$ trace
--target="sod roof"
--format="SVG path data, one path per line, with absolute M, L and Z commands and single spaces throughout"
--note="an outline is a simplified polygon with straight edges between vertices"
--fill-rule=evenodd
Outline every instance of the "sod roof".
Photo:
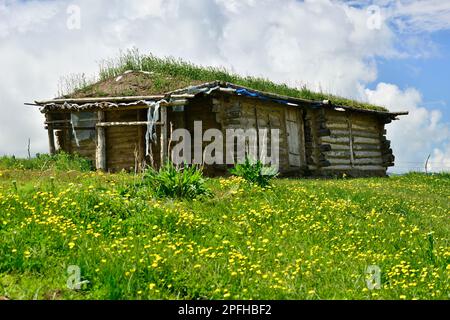
M 79 89 L 63 98 L 81 98 L 123 96 L 138 96 L 162 94 L 187 87 L 207 82 L 218 81 L 231 83 L 261 91 L 296 98 L 321 101 L 328 100 L 335 106 L 346 106 L 358 109 L 387 112 L 386 108 L 333 95 L 320 92 L 314 92 L 306 88 L 293 88 L 283 84 L 278 84 L 264 78 L 246 77 L 231 73 L 225 69 L 199 66 L 182 60 L 171 58 L 159 58 L 152 55 L 142 55 L 135 51 L 130 51 L 114 59 L 104 61 L 100 68 L 99 81 Z

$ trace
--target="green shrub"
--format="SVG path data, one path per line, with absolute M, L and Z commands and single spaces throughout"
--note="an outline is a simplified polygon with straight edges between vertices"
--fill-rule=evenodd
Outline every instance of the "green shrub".
M 205 185 L 206 180 L 203 176 L 202 170 L 194 166 L 185 166 L 181 168 L 177 168 L 170 162 L 162 167 L 158 171 L 152 168 L 148 169 L 144 176 L 144 184 L 150 186 L 157 197 L 165 197 L 191 199 L 194 199 L 200 196 L 210 196 L 211 192 Z
M 80 171 L 88 171 L 92 170 L 92 162 L 78 155 L 74 155 L 63 152 L 60 152 L 54 155 L 42 154 L 37 154 L 36 157 L 29 159 L 16 158 L 15 156 L 4 156 L 0 157 L 0 169 L 36 170 L 47 170 L 51 169 L 61 171 L 67 171 L 71 170 Z
M 266 187 L 270 185 L 271 179 L 277 177 L 278 173 L 275 169 L 263 165 L 262 161 L 252 161 L 247 158 L 243 164 L 238 164 L 233 168 L 229 171 L 233 175 L 238 176 L 243 178 L 250 183 L 255 184 L 261 187 Z

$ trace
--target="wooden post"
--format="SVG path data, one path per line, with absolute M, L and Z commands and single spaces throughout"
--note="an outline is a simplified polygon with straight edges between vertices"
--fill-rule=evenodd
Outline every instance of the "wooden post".
M 96 129 L 97 136 L 96 157 L 96 168 L 97 170 L 106 171 L 107 166 L 106 163 L 106 144 L 105 129 L 106 128 L 97 126 Z M 105 115 L 104 111 L 98 111 L 98 122 L 103 122 L 105 119 Z
M 161 124 L 162 122 L 161 131 L 161 166 L 162 166 L 167 162 L 168 158 L 168 132 L 167 113 L 167 109 L 165 106 L 161 106 L 160 110 L 161 114 Z
M 48 124 L 48 133 L 49 147 L 49 151 L 51 155 L 54 155 L 56 152 L 55 144 L 55 140 L 53 126 L 52 124 Z M 47 122 L 51 122 L 51 114 L 46 113 L 46 120 Z

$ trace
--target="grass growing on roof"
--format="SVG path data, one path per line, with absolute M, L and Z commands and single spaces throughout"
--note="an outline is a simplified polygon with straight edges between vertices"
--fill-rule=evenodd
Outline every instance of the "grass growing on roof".
M 336 105 L 348 106 L 362 109 L 382 111 L 388 111 L 385 108 L 321 92 L 315 92 L 310 90 L 305 86 L 298 89 L 290 87 L 285 84 L 277 84 L 267 79 L 258 77 L 245 77 L 232 73 L 224 68 L 199 66 L 189 62 L 171 57 L 161 58 L 155 56 L 151 54 L 146 55 L 138 53 L 138 50 L 130 50 L 120 54 L 118 57 L 105 60 L 100 64 L 100 81 L 105 81 L 119 76 L 123 74 L 127 71 L 143 71 L 152 73 L 153 86 L 160 90 L 167 90 L 159 93 L 162 93 L 182 88 L 190 85 L 204 82 L 221 81 L 228 82 L 266 92 L 298 98 L 313 100 L 330 100 Z M 96 84 L 81 89 L 95 93 Z M 126 95 L 127 91 L 122 94 Z

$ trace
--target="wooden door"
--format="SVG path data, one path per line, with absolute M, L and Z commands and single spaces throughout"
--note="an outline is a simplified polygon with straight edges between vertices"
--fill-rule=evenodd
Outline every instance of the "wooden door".
M 288 145 L 289 161 L 289 165 L 292 167 L 302 167 L 302 149 L 303 145 L 302 140 L 302 124 L 301 117 L 299 109 L 291 108 L 286 108 L 286 129 Z

